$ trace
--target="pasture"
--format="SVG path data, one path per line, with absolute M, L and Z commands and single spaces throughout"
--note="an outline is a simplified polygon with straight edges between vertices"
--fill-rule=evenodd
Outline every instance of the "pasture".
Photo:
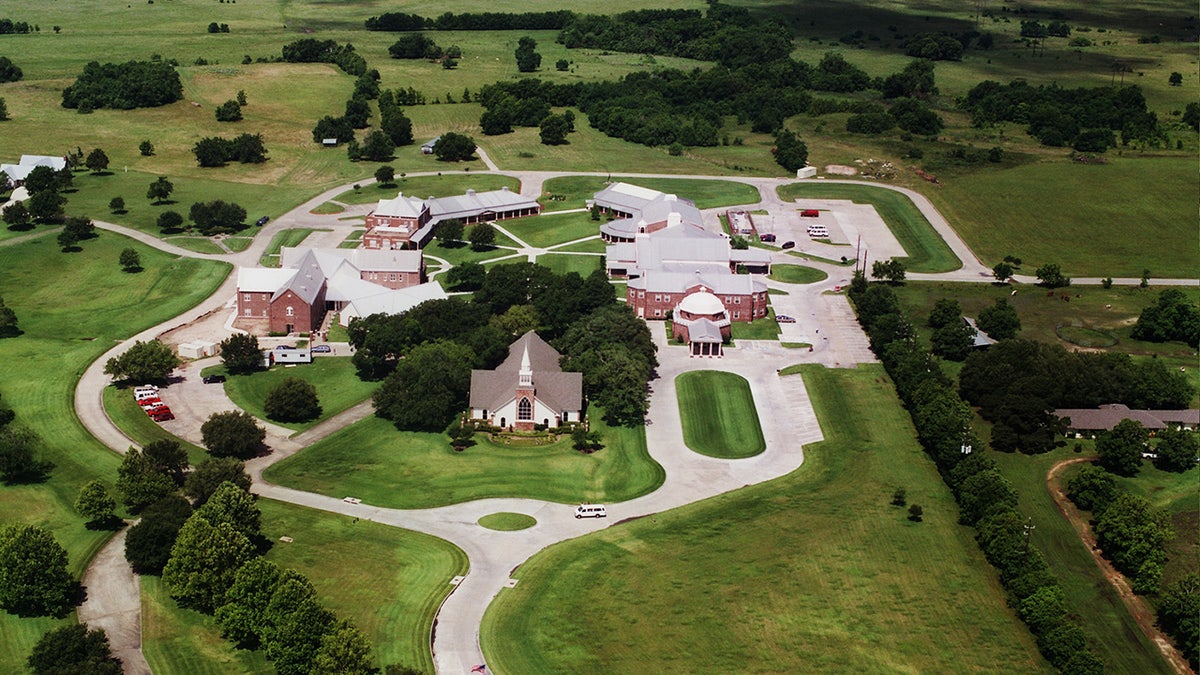
M 954 499 L 916 443 L 909 420 L 877 365 L 835 371 L 804 365 L 802 372 L 827 440 L 805 447 L 805 465 L 786 477 L 614 527 L 553 546 L 516 569 L 517 587 L 502 590 L 485 615 L 480 637 L 490 666 L 496 673 L 727 672 L 1052 672 L 1038 654 L 1031 635 L 1006 605 L 1003 592 L 967 529 L 957 525 Z M 910 501 L 924 506 L 925 522 L 913 523 L 888 502 L 896 486 L 906 487 Z
M 271 391 L 286 379 L 297 378 L 312 384 L 316 389 L 321 408 L 320 417 L 304 422 L 285 422 L 270 420 L 277 425 L 298 431 L 306 430 L 335 415 L 369 398 L 380 383 L 360 380 L 348 356 L 317 356 L 312 363 L 292 366 L 277 365 L 269 369 L 242 375 L 229 375 L 224 385 L 225 392 L 238 407 L 261 419 L 268 419 L 264 405 Z M 225 373 L 224 365 L 205 368 L 204 374 Z
M 705 370 L 684 373 L 676 377 L 677 396 L 685 444 L 694 451 L 707 456 L 728 459 L 738 459 L 760 454 L 766 447 L 749 383 L 742 377 L 732 373 Z
M 352 493 L 368 504 L 393 508 L 426 508 L 491 497 L 520 497 L 566 503 L 624 501 L 654 491 L 664 480 L 664 469 L 647 454 L 644 429 L 605 426 L 595 408 L 590 413 L 592 429 L 600 431 L 605 448 L 588 456 L 572 449 L 569 436 L 552 445 L 521 446 L 492 443 L 482 434 L 476 434 L 477 445 L 455 453 L 444 434 L 399 432 L 386 420 L 371 416 L 270 467 L 263 476 L 271 482 L 306 491 L 339 496 Z
M 87 530 L 72 508 L 80 486 L 93 479 L 102 479 L 112 489 L 120 459 L 86 432 L 72 410 L 75 385 L 84 368 L 118 340 L 180 313 L 213 292 L 229 272 L 227 264 L 175 258 L 118 235 L 103 232 L 95 239 L 84 241 L 80 253 L 62 253 L 53 238 L 42 237 L 0 248 L 0 264 L 6 271 L 0 282 L 0 297 L 18 314 L 22 336 L 0 340 L 0 358 L 7 366 L 0 371 L 0 394 L 4 405 L 16 411 L 16 422 L 38 433 L 40 456 L 56 465 L 45 483 L 7 486 L 0 490 L 0 510 L 6 522 L 37 524 L 50 530 L 68 552 L 71 572 L 80 576 L 93 554 L 111 536 L 109 532 Z M 0 671 L 17 672 L 24 668 L 24 658 L 43 631 L 58 622 L 0 614 Z M 144 271 L 135 275 L 122 272 L 117 262 L 120 251 L 128 246 L 139 252 Z M 70 274 L 47 275 L 47 270 L 70 269 Z

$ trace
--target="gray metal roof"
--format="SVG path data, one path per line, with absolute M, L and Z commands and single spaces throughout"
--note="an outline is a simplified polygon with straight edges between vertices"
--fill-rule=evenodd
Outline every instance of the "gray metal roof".
M 1200 409 L 1170 410 L 1139 410 L 1131 409 L 1123 404 L 1107 404 L 1094 409 L 1055 409 L 1053 415 L 1060 417 L 1067 418 L 1068 428 L 1079 430 L 1110 430 L 1123 420 L 1129 419 L 1137 421 L 1148 429 L 1164 429 L 1171 423 L 1195 426 L 1200 424 Z
M 468 190 L 466 194 L 441 198 L 432 198 L 427 200 L 432 218 L 438 220 L 478 215 L 487 211 L 497 211 L 501 212 L 540 207 L 536 200 L 524 197 L 505 187 L 499 190 L 480 192 Z
M 682 293 L 689 289 L 702 286 L 717 296 L 726 295 L 746 295 L 768 291 L 766 284 L 750 275 L 692 273 L 650 270 L 640 277 L 628 281 L 628 287 L 655 293 Z

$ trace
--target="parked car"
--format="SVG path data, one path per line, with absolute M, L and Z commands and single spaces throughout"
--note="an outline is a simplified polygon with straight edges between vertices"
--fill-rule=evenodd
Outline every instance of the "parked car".
M 793 241 L 785 241 L 781 246 L 782 249 L 790 249 L 795 247 L 795 242 Z
M 158 406 L 163 405 L 163 403 L 160 398 L 156 397 L 148 398 L 138 401 L 138 405 L 144 408 L 153 408 Z
M 155 422 L 162 422 L 171 420 L 175 419 L 174 415 L 168 410 L 164 411 L 158 412 L 150 416 Z
M 269 221 L 269 217 L 267 216 L 263 216 L 256 221 L 256 226 L 260 227 L 264 225 Z
M 226 382 L 226 376 L 219 374 L 215 374 L 213 375 L 209 375 L 202 378 L 203 383 L 207 384 L 222 383 Z
M 331 353 L 333 350 L 331 346 L 326 344 L 322 344 L 311 347 L 311 353 Z
M 361 504 L 361 499 L 353 497 L 348 496 L 343 498 L 343 502 L 351 504 Z
M 764 233 L 759 236 L 760 241 L 763 242 L 774 243 L 776 240 L 776 235 L 771 233 Z
M 275 350 L 294 350 L 297 348 L 296 347 L 289 345 L 279 345 L 275 347 Z
M 779 323 L 796 323 L 796 319 L 790 316 L 786 315 L 776 315 L 776 321 Z
M 604 505 L 592 504 L 580 504 L 575 511 L 575 518 L 578 519 L 586 517 L 601 518 L 606 518 L 606 509 Z

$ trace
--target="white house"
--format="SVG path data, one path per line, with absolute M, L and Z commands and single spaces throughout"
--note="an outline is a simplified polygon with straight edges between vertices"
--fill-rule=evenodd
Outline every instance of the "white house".
M 471 375 L 470 394 L 471 417 L 495 426 L 531 431 L 538 424 L 552 428 L 582 420 L 582 373 L 562 371 L 559 365 L 560 354 L 531 330 L 509 346 L 509 356 L 494 370 L 473 370 Z

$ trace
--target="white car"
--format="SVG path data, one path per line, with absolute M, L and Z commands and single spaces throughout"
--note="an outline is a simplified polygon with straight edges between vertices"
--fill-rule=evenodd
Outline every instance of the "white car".
M 604 505 L 592 504 L 580 504 L 575 511 L 575 518 L 579 519 L 584 517 L 603 518 L 607 517 L 606 510 Z
M 361 504 L 361 499 L 347 496 L 342 500 L 346 503 L 353 504 Z

